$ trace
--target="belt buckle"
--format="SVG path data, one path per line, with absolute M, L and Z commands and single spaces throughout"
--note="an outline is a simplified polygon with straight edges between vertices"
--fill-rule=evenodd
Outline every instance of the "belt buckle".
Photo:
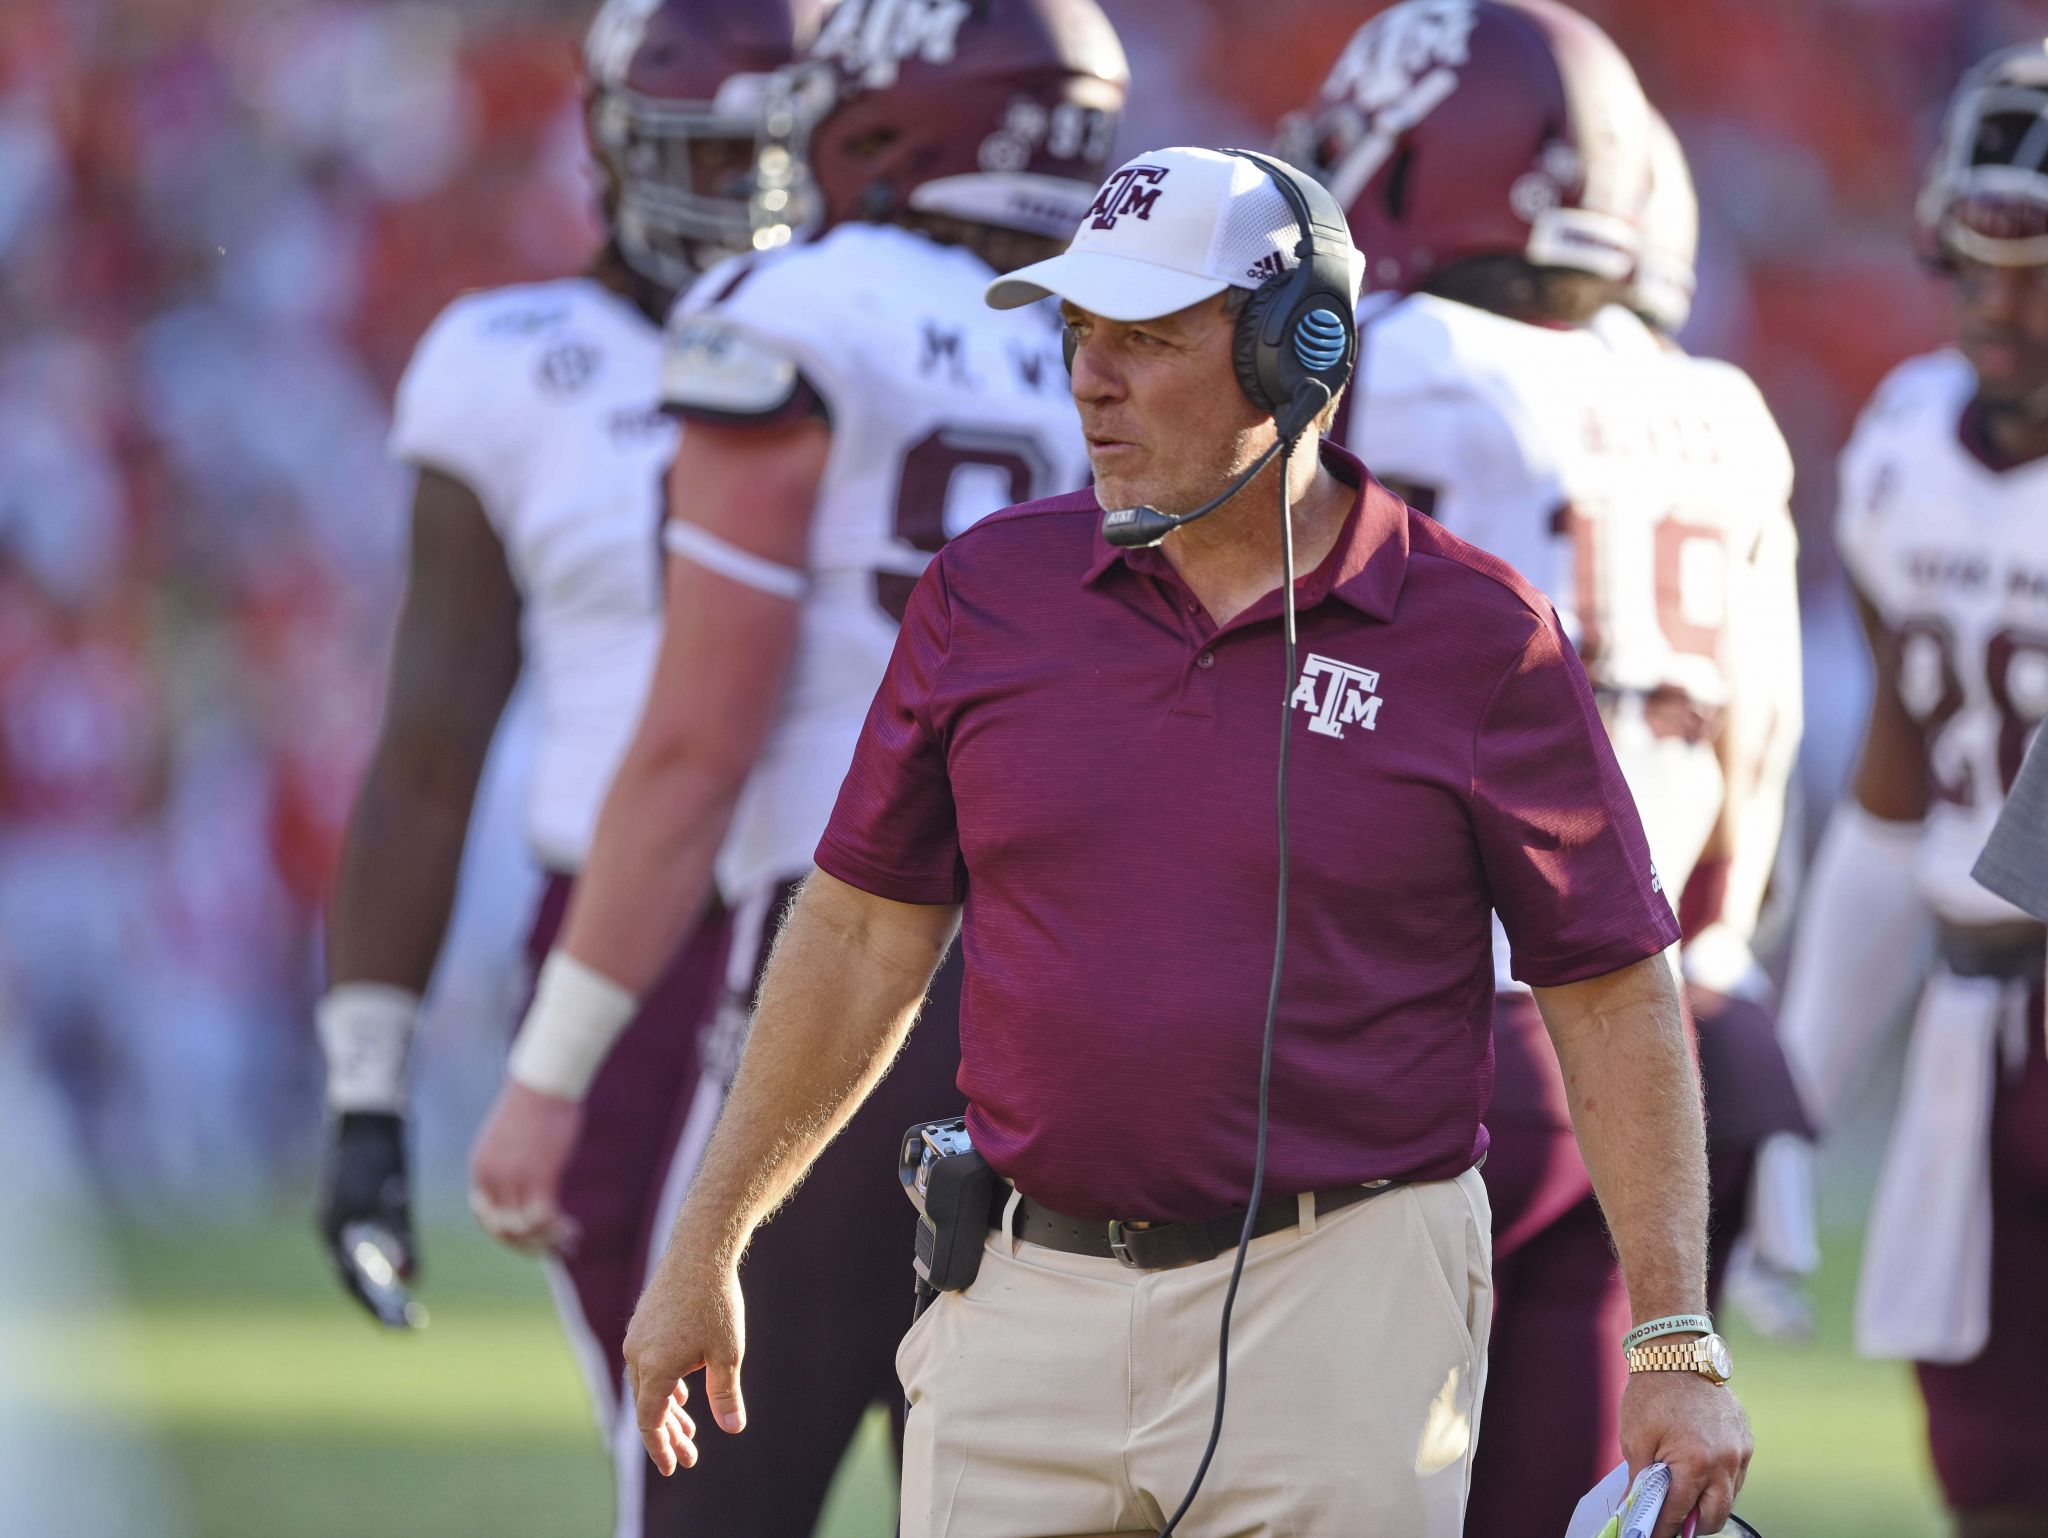
M 1132 1269 L 1142 1269 L 1138 1261 L 1132 1257 L 1125 1241 L 1122 1220 L 1109 1220 L 1107 1226 L 1109 1248 L 1113 1258 L 1126 1267 Z

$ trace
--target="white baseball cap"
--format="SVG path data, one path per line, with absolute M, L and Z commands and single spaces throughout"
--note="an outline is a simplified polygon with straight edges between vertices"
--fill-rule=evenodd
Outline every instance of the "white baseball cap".
M 1127 322 L 1156 319 L 1212 297 L 1229 287 L 1255 288 L 1271 276 L 1296 266 L 1301 227 L 1288 201 L 1265 170 L 1245 157 L 1197 147 L 1172 147 L 1143 154 L 1125 163 L 1104 182 L 1066 251 L 998 278 L 988 286 L 985 297 L 991 307 L 1009 310 L 1055 295 L 1108 320 Z M 1352 298 L 1355 306 L 1363 280 L 1364 260 L 1354 249 L 1350 255 Z

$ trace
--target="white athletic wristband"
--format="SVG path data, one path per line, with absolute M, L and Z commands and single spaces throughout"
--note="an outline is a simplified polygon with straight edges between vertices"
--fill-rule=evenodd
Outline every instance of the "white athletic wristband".
M 420 996 L 394 985 L 360 981 L 335 984 L 315 1005 L 315 1021 L 326 1064 L 326 1105 L 335 1112 L 378 1112 L 403 1115 L 406 1106 L 409 1051 L 420 1004 Z
M 1715 1330 L 1713 1320 L 1705 1314 L 1680 1314 L 1653 1319 L 1635 1327 L 1626 1333 L 1623 1342 L 1624 1353 L 1657 1338 L 1682 1333 L 1712 1334 Z
M 559 949 L 551 951 L 540 972 L 534 996 L 510 1053 L 509 1076 L 529 1089 L 580 1102 L 616 1040 L 638 1010 L 638 998 L 606 976 Z

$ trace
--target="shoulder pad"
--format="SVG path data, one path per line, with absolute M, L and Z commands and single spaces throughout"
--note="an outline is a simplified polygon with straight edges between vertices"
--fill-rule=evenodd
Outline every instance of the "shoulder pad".
M 663 364 L 662 395 L 664 404 L 682 410 L 745 417 L 775 414 L 790 404 L 801 383 L 799 365 L 790 352 L 715 314 L 679 315 L 672 320 Z
M 1973 387 L 1974 374 L 1966 360 L 1955 349 L 1946 349 L 1904 360 L 1890 371 L 1878 387 L 1866 409 L 1866 416 L 1883 417 L 1924 405 L 1960 408 Z

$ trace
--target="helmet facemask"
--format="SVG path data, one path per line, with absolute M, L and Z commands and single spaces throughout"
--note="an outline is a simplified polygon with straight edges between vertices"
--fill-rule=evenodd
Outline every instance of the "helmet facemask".
M 1975 82 L 1964 87 L 1951 107 L 1940 150 L 1920 199 L 1919 216 L 1932 258 L 1942 262 L 1959 256 L 1988 265 L 2010 267 L 2048 264 L 2048 53 L 2037 45 L 2016 56 L 2000 56 Z
M 784 245 L 807 231 L 785 182 L 776 175 L 777 160 L 769 75 L 742 73 L 727 78 L 712 101 L 669 101 L 619 87 L 602 88 L 593 98 L 590 114 L 592 140 L 613 178 L 611 223 L 621 255 L 643 277 L 679 292 L 707 267 L 726 256 Z

